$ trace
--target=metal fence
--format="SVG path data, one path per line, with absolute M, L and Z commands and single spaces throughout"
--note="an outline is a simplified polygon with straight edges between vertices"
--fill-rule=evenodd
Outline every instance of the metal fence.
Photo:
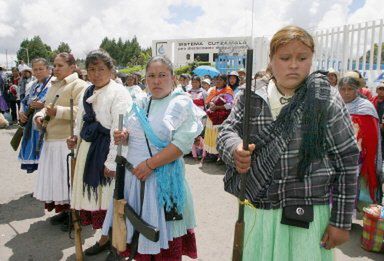
M 333 68 L 342 73 L 349 70 L 360 70 L 366 78 L 373 79 L 379 75 L 384 68 L 382 53 L 383 51 L 383 19 L 380 20 L 348 25 L 320 30 L 313 33 L 316 44 L 316 51 L 314 61 L 314 69 L 325 69 Z

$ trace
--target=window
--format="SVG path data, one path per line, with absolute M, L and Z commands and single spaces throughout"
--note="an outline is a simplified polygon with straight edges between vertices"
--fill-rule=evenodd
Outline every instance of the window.
M 209 62 L 209 53 L 195 53 L 194 56 L 194 60 L 197 61 L 205 62 Z

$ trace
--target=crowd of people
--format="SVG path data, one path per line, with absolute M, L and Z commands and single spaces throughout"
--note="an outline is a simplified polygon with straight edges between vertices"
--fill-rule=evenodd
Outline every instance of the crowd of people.
M 241 70 L 215 76 L 182 74 L 178 77 L 174 75 L 172 63 L 164 56 L 152 57 L 147 64 L 143 81 L 138 73 L 120 77 L 109 54 L 101 49 L 89 52 L 85 61 L 85 70 L 79 70 L 71 53 L 60 53 L 55 56 L 52 73 L 45 58 L 33 59 L 30 67 L 12 68 L 12 86 L 1 90 L 0 109 L 3 113 L 11 109 L 12 121 L 19 120 L 24 127 L 19 156 L 22 169 L 29 173 L 38 172 L 33 196 L 43 202 L 46 210 L 58 213 L 50 219 L 51 225 L 59 225 L 64 232 L 73 228 L 68 215 L 70 209 L 78 211 L 81 223 L 102 230 L 102 236 L 93 246 L 85 250 L 85 255 L 95 255 L 111 247 L 114 214 L 113 193 L 115 186 L 117 145 L 122 145 L 122 155 L 131 166 L 126 168 L 123 185 L 125 202 L 145 221 L 159 230 L 160 238 L 155 243 L 139 233 L 131 220 L 126 219 L 126 250 L 108 255 L 107 260 L 131 256 L 138 260 L 181 260 L 182 254 L 197 259 L 195 231 L 196 223 L 192 196 L 185 174 L 183 156 L 189 155 L 205 164 L 211 162 L 228 165 L 224 180 L 224 189 L 239 198 L 242 175 L 247 175 L 245 186 L 245 242 L 243 260 L 253 260 L 256 256 L 263 260 L 333 260 L 333 248 L 347 241 L 354 213 L 361 212 L 363 206 L 373 203 L 382 203 L 382 174 L 383 150 L 384 81 L 378 84 L 375 95 L 365 86 L 365 82 L 358 70 L 341 74 L 334 70 L 310 72 L 315 46 L 311 35 L 299 27 L 289 26 L 278 31 L 271 40 L 269 66 L 265 71 L 257 72 L 253 79 L 249 120 L 244 118 L 245 96 L 245 71 Z M 250 144 L 247 150 L 243 148 L 243 124 L 246 119 L 250 122 Z M 75 150 L 76 161 L 72 181 L 67 156 L 70 150 Z M 118 128 L 119 115 L 124 115 L 123 129 Z M 298 209 L 308 214 L 304 220 L 298 213 Z M 71 119 L 75 119 L 73 134 L 71 128 Z

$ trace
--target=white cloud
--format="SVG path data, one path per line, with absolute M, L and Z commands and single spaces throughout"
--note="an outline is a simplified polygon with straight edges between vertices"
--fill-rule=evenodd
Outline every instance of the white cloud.
M 20 43 L 24 39 L 39 35 L 43 41 L 55 49 L 61 41 L 68 42 L 76 57 L 84 57 L 89 50 L 97 48 L 105 36 L 117 38 L 131 39 L 135 34 L 143 47 L 151 46 L 152 40 L 163 39 L 204 37 L 247 36 L 251 34 L 252 0 L 235 1 L 231 0 L 166 0 L 162 1 L 144 0 L 117 0 L 113 1 L 93 0 L 68 0 L 64 1 L 44 0 L 16 0 L 10 1 L 0 0 L 0 52 L 16 53 Z M 281 27 L 290 24 L 296 24 L 308 29 L 324 28 L 351 23 L 366 21 L 384 17 L 379 11 L 384 9 L 384 0 L 367 0 L 364 6 L 353 13 L 349 15 L 349 6 L 353 0 L 316 0 L 312 1 L 292 0 L 255 0 L 254 11 L 254 36 L 270 36 Z M 166 21 L 171 16 L 168 6 L 173 5 L 182 5 L 186 3 L 191 6 L 200 6 L 204 13 L 192 21 L 184 20 L 178 24 L 171 24 Z M 4 59 L 0 63 L 5 63 Z

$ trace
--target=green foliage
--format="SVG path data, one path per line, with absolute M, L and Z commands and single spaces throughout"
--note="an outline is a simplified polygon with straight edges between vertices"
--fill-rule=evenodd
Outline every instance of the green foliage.
M 187 73 L 190 74 L 192 70 L 191 71 L 191 66 L 189 65 L 184 65 L 186 66 L 182 66 L 176 69 L 174 70 L 176 71 L 174 71 L 176 75 L 179 75 Z
M 378 51 L 378 44 L 375 43 L 374 46 L 374 53 L 373 62 L 375 65 L 377 61 Z M 382 44 L 381 53 L 381 61 L 378 62 L 383 63 L 384 63 L 384 43 Z M 366 53 L 366 62 L 368 63 L 370 60 L 371 50 L 368 50 Z M 361 63 L 363 60 L 363 56 L 361 56 L 359 60 Z
M 194 62 L 187 64 L 189 65 L 182 66 L 174 70 L 176 75 L 187 74 L 192 74 L 192 72 L 196 67 L 204 65 L 211 66 L 211 63 L 207 62 L 206 62 L 192 61 Z
M 72 51 L 68 43 L 62 42 L 60 42 L 60 43 L 56 50 L 53 51 L 51 58 L 51 62 L 53 62 L 53 60 L 57 54 L 64 52 L 71 53 Z
M 132 67 L 126 68 L 119 70 L 119 72 L 127 74 L 131 74 L 135 72 L 139 72 L 143 70 L 144 68 L 144 67 L 140 65 L 137 65 Z
M 39 36 L 35 36 L 31 39 L 26 39 L 21 42 L 19 50 L 17 52 L 17 59 L 19 60 L 23 60 L 27 63 L 29 57 L 29 61 L 33 60 L 32 59 L 41 57 L 50 60 L 52 56 L 52 51 L 51 47 L 43 42 Z M 27 53 L 27 48 L 28 50 L 28 56 Z
M 149 48 L 143 50 L 137 40 L 136 35 L 130 40 L 123 41 L 121 38 L 115 39 L 110 39 L 107 37 L 105 37 L 100 45 L 100 49 L 101 48 L 108 52 L 115 61 L 117 66 L 122 66 L 123 67 L 127 66 L 132 67 L 138 65 L 144 65 L 148 60 L 151 56 L 151 49 Z
M 60 53 L 64 52 L 71 53 L 71 49 L 68 43 L 62 42 L 61 41 L 58 47 L 55 51 L 55 52 Z

